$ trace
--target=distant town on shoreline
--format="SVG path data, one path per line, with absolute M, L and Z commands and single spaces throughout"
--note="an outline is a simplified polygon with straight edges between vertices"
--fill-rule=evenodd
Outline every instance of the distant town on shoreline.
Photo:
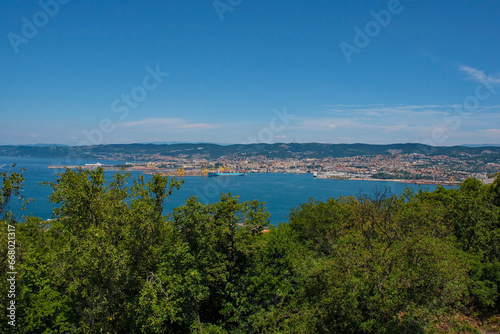
M 500 146 L 467 146 L 437 147 L 420 144 L 396 144 L 386 145 L 352 144 L 292 143 L 224 145 L 205 143 L 177 143 L 175 144 L 124 144 L 89 146 L 34 145 L 30 146 L 0 146 L 0 156 L 65 159 L 67 163 L 53 165 L 50 168 L 93 168 L 102 167 L 107 170 L 120 170 L 139 171 L 148 174 L 158 173 L 175 176 L 206 175 L 211 172 L 223 170 L 250 173 L 311 173 L 320 178 L 370 180 L 386 180 L 430 184 L 456 184 L 470 177 L 474 177 L 488 183 L 500 169 Z M 92 164 L 77 164 L 78 159 L 90 159 L 116 161 L 123 161 L 123 164 L 104 165 Z

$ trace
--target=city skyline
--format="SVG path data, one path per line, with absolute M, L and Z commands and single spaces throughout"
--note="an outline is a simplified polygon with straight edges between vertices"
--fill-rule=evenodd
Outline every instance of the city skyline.
M 440 2 L 403 0 L 333 3 L 328 2 L 304 3 L 300 1 L 250 2 L 242 0 L 171 3 L 161 1 L 88 3 L 65 0 L 42 0 L 29 3 L 2 3 L 1 17 L 0 70 L 2 74 L 0 140 L 3 145 L 49 144 L 85 145 L 180 141 L 184 142 L 247 143 L 301 142 L 386 144 L 395 143 L 421 143 L 436 146 L 472 144 L 500 144 L 500 70 L 497 59 L 500 48 L 499 23 L 500 5 L 494 2 L 444 1 Z

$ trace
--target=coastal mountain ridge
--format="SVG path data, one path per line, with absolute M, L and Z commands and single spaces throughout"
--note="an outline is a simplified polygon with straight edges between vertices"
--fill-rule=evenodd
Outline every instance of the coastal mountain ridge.
M 90 146 L 59 146 L 51 145 L 47 146 L 13 145 L 0 146 L 0 156 L 32 157 L 43 158 L 91 158 L 109 156 L 119 160 L 121 154 L 130 157 L 135 154 L 138 158 L 148 155 L 194 158 L 201 157 L 209 159 L 217 159 L 224 156 L 264 156 L 268 158 L 277 158 L 282 159 L 291 158 L 298 159 L 331 157 L 336 158 L 359 156 L 389 155 L 400 154 L 421 154 L 429 156 L 443 155 L 452 156 L 457 156 L 465 154 L 472 155 L 489 155 L 500 156 L 500 147 L 496 146 L 473 147 L 467 146 L 432 146 L 414 143 L 378 145 L 360 143 L 356 144 L 292 143 L 278 143 L 268 144 L 264 143 L 223 145 L 207 143 L 183 143 L 181 144 L 117 144 Z

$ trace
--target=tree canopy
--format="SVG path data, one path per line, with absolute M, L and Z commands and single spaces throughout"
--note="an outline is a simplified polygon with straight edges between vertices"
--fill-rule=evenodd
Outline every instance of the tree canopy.
M 164 204 L 182 185 L 182 181 L 156 175 L 149 179 L 120 172 L 106 179 L 102 168 L 94 171 L 67 170 L 46 186 L 52 187 L 53 219 L 47 222 L 35 217 L 14 217 L 8 206 L 19 197 L 23 181 L 22 172 L 0 173 L 0 219 L 2 235 L 7 235 L 8 224 L 16 225 L 16 288 L 17 321 L 15 331 L 21 333 L 451 333 L 479 333 L 478 325 L 493 326 L 499 320 L 500 278 L 500 176 L 489 186 L 477 180 L 468 178 L 459 188 L 391 194 L 388 190 L 376 190 L 371 196 L 343 197 L 322 202 L 311 200 L 291 210 L 288 223 L 271 227 L 265 204 L 257 201 L 240 202 L 237 196 L 222 194 L 218 202 L 204 205 L 193 196 L 171 213 L 163 213 Z M 7 291 L 8 249 L 4 237 L 0 249 L 1 291 Z M 7 333 L 14 329 L 6 323 L 7 310 L 3 307 L 0 331 Z M 9 302 L 5 292 L 0 297 L 3 306 Z

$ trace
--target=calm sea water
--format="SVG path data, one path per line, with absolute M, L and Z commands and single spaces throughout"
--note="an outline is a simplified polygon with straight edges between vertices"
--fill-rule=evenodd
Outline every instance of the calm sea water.
M 266 202 L 266 208 L 272 215 L 271 219 L 273 224 L 287 221 L 286 217 L 292 208 L 311 199 L 324 201 L 332 197 L 356 195 L 363 193 L 370 194 L 377 188 L 389 188 L 392 193 L 399 194 L 407 187 L 418 189 L 419 185 L 411 185 L 394 182 L 372 181 L 336 180 L 318 179 L 309 174 L 249 174 L 242 176 L 209 177 L 193 176 L 183 178 L 185 182 L 179 190 L 174 191 L 165 207 L 165 212 L 170 212 L 176 207 L 184 204 L 186 199 L 195 194 L 202 203 L 216 202 L 222 192 L 240 196 L 240 200 L 244 201 L 257 199 L 261 202 Z M 99 160 L 88 160 L 70 161 L 62 159 L 46 159 L 6 157 L 0 156 L 0 171 L 14 171 L 22 167 L 28 170 L 24 173 L 26 180 L 23 187 L 23 196 L 36 200 L 27 206 L 27 210 L 24 215 L 32 214 L 43 219 L 51 219 L 53 204 L 49 202 L 48 197 L 51 192 L 51 187 L 40 185 L 40 182 L 54 181 L 57 173 L 63 170 L 47 169 L 48 165 L 64 165 L 92 163 L 103 163 L 114 164 L 118 162 Z M 19 215 L 20 204 L 14 202 L 13 209 Z M 436 187 L 429 185 L 423 187 L 431 191 Z M 16 169 L 11 168 L 12 163 L 17 163 Z M 109 175 L 115 172 L 105 172 Z M 135 176 L 139 173 L 131 173 Z

